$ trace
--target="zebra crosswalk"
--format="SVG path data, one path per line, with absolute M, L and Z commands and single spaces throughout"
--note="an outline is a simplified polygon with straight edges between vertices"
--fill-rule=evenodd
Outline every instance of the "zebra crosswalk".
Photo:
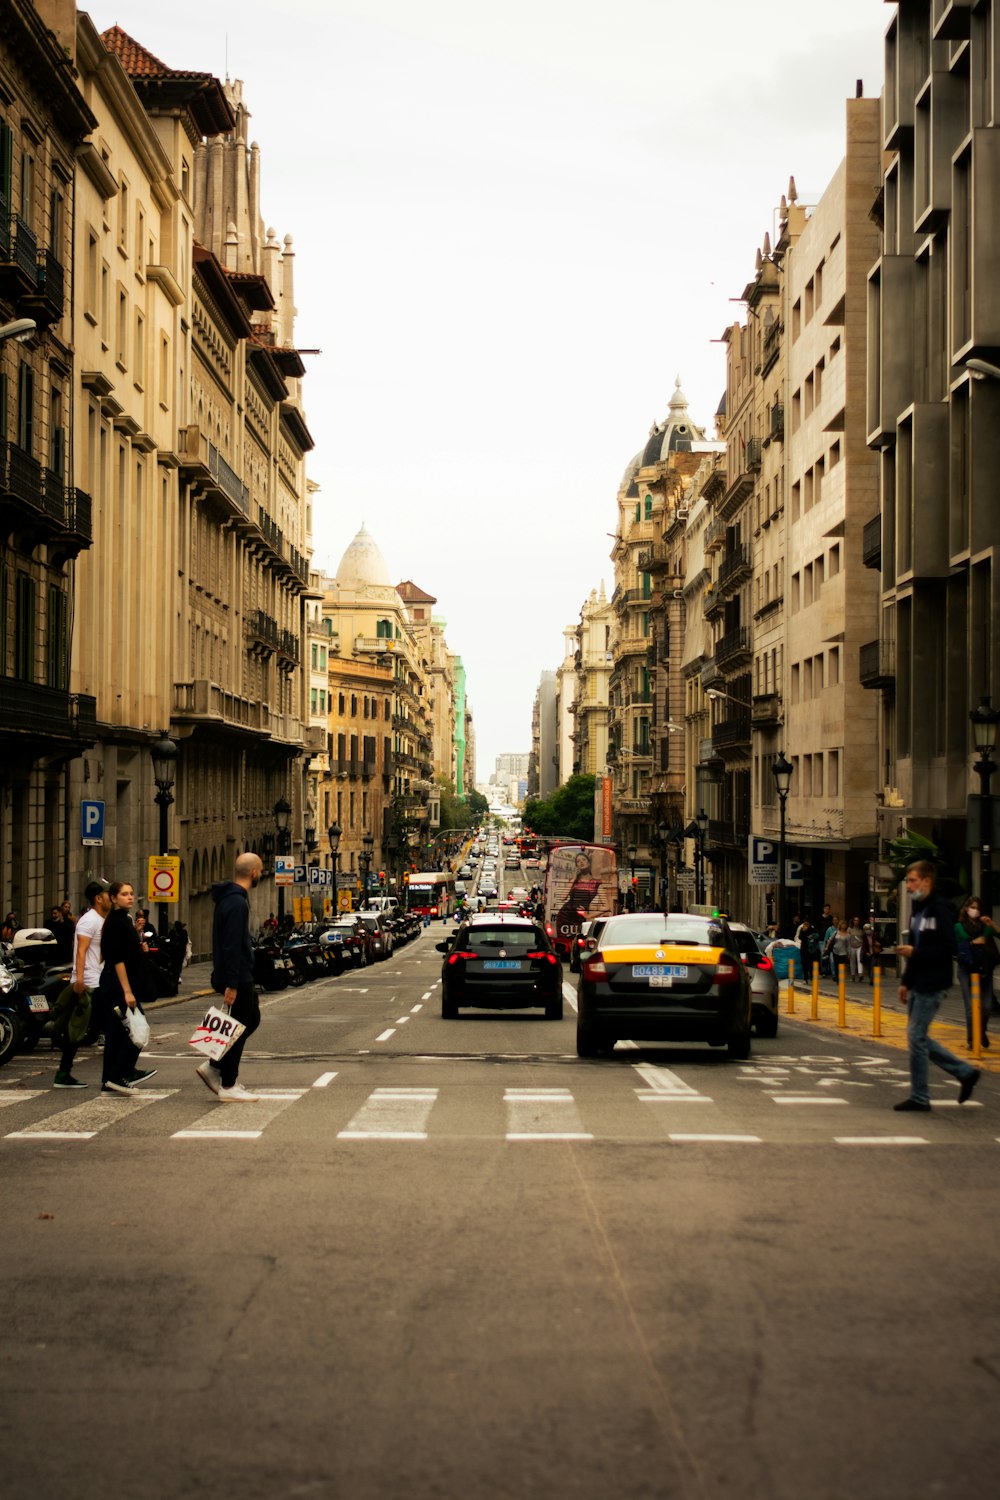
M 734 1086 L 746 1077 L 729 1072 L 703 1075 L 713 1090 L 707 1094 L 668 1067 L 642 1062 L 613 1073 L 591 1069 L 567 1084 L 508 1085 L 478 1072 L 447 1073 L 436 1082 L 401 1083 L 372 1087 L 366 1070 L 323 1073 L 307 1086 L 258 1088 L 253 1102 L 233 1104 L 210 1101 L 192 1085 L 139 1089 L 127 1097 L 99 1094 L 83 1099 L 37 1088 L 0 1087 L 0 1143 L 63 1142 L 134 1137 L 184 1142 L 254 1142 L 275 1131 L 293 1138 L 304 1128 L 311 1140 L 353 1144 L 385 1142 L 422 1143 L 437 1140 L 497 1140 L 513 1143 L 618 1141 L 648 1143 L 733 1145 L 822 1141 L 846 1145 L 925 1144 L 936 1138 L 926 1116 L 915 1122 L 920 1129 L 899 1137 L 890 1133 L 900 1118 L 885 1112 L 898 1096 L 889 1079 L 866 1095 L 848 1094 L 845 1077 L 817 1079 L 813 1091 L 782 1092 L 768 1073 L 760 1080 L 770 1086 L 753 1096 Z M 972 1101 L 959 1112 L 954 1098 L 940 1098 L 941 1119 L 963 1118 L 963 1140 L 994 1143 L 988 1113 Z

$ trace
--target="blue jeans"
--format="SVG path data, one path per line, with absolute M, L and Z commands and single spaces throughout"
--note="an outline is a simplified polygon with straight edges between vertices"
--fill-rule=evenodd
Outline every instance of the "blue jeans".
M 920 1103 L 929 1103 L 928 1080 L 928 1064 L 929 1060 L 960 1081 L 968 1077 L 976 1071 L 971 1065 L 962 1061 L 928 1035 L 929 1030 L 945 992 L 922 993 L 910 990 L 909 995 L 907 1032 L 911 1082 L 910 1097 Z

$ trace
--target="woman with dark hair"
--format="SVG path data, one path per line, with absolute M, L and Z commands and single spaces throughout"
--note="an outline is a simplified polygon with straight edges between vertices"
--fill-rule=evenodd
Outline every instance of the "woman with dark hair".
M 104 924 L 101 944 L 103 964 L 99 992 L 105 1039 L 101 1093 L 132 1094 L 134 1085 L 154 1075 L 156 1069 L 138 1070 L 136 1064 L 139 1054 L 125 1025 L 126 1012 L 155 997 L 155 990 L 146 957 L 132 915 L 135 896 L 133 886 L 128 882 L 114 881 L 109 888 L 111 910 Z
M 987 1027 L 992 998 L 992 976 L 1000 958 L 995 936 L 997 929 L 991 918 L 983 916 L 980 899 L 970 895 L 962 906 L 955 929 L 959 983 L 962 995 L 966 1021 L 967 1045 L 972 1047 L 972 974 L 978 974 L 980 981 L 981 1011 L 981 1041 L 984 1048 L 990 1047 Z

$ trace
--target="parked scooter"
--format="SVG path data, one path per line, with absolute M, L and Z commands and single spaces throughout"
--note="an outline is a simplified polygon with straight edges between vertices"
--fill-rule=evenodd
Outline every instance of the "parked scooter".
M 32 1051 L 51 1024 L 57 998 L 70 980 L 71 965 L 53 963 L 58 956 L 58 946 L 50 930 L 42 928 L 26 928 L 17 930 L 11 943 L 4 945 L 0 958 L 0 1066 L 18 1050 Z
M 267 930 L 258 937 L 253 947 L 253 970 L 255 983 L 267 991 L 281 991 L 288 987 L 292 981 L 295 970 L 291 960 L 283 956 L 281 942 L 272 931 Z

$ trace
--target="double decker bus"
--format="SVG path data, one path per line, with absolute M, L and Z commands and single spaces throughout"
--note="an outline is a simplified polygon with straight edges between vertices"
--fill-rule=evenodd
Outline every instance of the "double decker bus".
M 409 875 L 405 886 L 407 910 L 422 916 L 445 917 L 452 915 L 456 908 L 455 877 L 452 872 L 414 872 Z

